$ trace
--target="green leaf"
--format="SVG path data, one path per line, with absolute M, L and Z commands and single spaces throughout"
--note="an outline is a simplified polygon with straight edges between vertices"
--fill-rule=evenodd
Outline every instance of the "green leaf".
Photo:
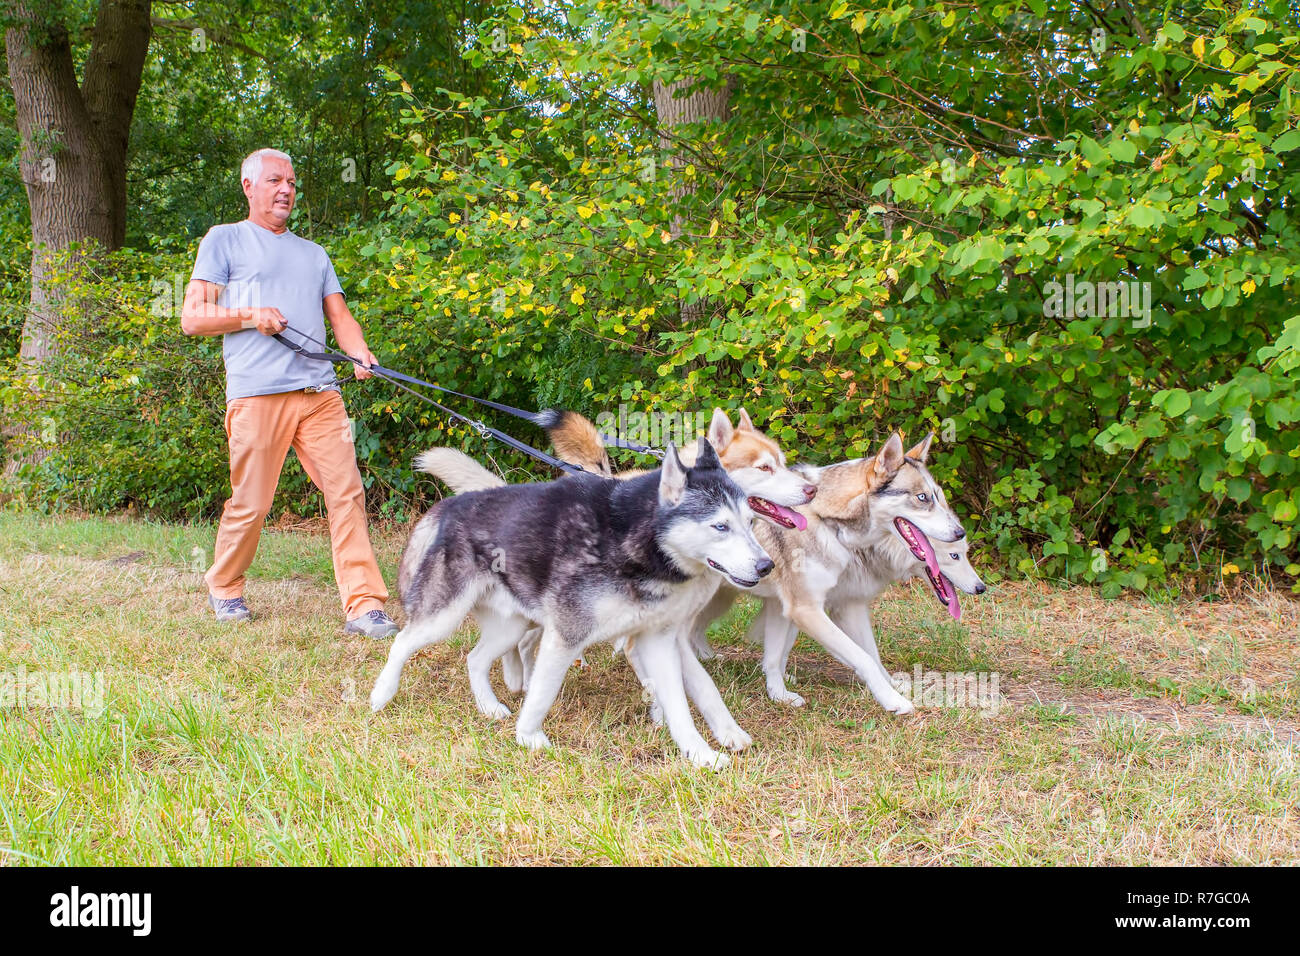
M 1110 144 L 1110 152 L 1111 156 L 1120 161 L 1126 163 L 1131 163 L 1137 156 L 1137 148 L 1135 144 L 1128 140 L 1116 140 Z
M 1280 153 L 1290 151 L 1300 146 L 1300 129 L 1294 129 L 1286 132 L 1277 137 L 1272 143 L 1270 148 L 1275 153 Z

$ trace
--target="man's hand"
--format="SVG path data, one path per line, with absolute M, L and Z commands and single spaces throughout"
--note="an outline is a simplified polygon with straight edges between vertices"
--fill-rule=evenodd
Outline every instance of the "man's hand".
M 269 336 L 277 334 L 287 328 L 287 321 L 278 308 L 270 307 L 252 309 L 252 317 L 245 321 L 245 328 L 256 328 L 261 334 Z
M 377 359 L 372 352 L 365 348 L 361 356 L 353 354 L 350 357 L 361 360 L 353 365 L 355 379 L 359 381 L 371 378 L 374 374 L 365 366 L 370 366 L 379 364 Z

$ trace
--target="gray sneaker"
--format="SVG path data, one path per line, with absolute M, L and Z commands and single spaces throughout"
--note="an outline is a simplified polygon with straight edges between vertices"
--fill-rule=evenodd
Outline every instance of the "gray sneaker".
M 241 597 L 229 599 L 221 599 L 209 594 L 209 604 L 215 614 L 216 619 L 220 622 L 237 622 L 247 620 L 251 617 L 251 612 Z
M 345 633 L 355 633 L 364 635 L 371 638 L 380 639 L 390 637 L 398 632 L 398 626 L 383 610 L 373 610 L 345 623 Z

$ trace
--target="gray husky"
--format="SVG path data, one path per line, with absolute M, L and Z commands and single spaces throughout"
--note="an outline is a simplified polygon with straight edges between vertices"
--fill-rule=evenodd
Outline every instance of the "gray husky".
M 628 637 L 626 649 L 653 688 L 674 741 L 693 764 L 722 767 L 728 759 L 709 748 L 690 717 L 677 645 L 678 634 L 709 601 L 723 579 L 741 590 L 755 587 L 774 565 L 751 531 L 753 515 L 744 493 L 729 479 L 711 445 L 701 438 L 694 467 L 683 466 L 675 448 L 669 445 L 662 470 L 624 481 L 590 475 L 574 475 L 552 482 L 512 485 L 458 495 L 435 504 L 414 528 L 401 563 L 399 581 L 408 623 L 397 636 L 369 699 L 376 712 L 395 695 L 404 664 L 420 648 L 448 638 L 472 611 L 482 633 L 470 656 L 490 662 L 516 646 L 525 630 L 536 623 L 543 633 L 515 730 L 517 741 L 532 750 L 550 746 L 541 726 L 573 661 L 591 644 Z M 479 707 L 497 717 L 508 714 L 485 679 L 471 681 Z M 471 667 L 471 672 L 486 675 L 487 667 Z

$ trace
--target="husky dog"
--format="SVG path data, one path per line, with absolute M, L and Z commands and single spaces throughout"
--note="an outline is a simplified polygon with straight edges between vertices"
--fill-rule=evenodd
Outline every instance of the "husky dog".
M 820 486 L 817 498 L 805 509 L 809 516 L 809 530 L 797 536 L 764 525 L 758 529 L 760 541 L 776 561 L 776 571 L 753 593 L 768 600 L 753 629 L 762 635 L 767 689 L 771 699 L 799 706 L 804 700 L 784 686 L 784 664 L 796 633 L 801 629 L 862 678 L 885 709 L 903 713 L 913 708 L 892 690 L 879 657 L 869 616 L 869 603 L 890 585 L 925 571 L 936 593 L 956 619 L 960 613 L 954 581 L 940 570 L 932 542 L 939 542 L 956 575 L 975 594 L 985 588 L 965 559 L 965 531 L 925 464 L 933 435 L 904 453 L 901 437 L 895 432 L 875 456 L 803 471 Z M 720 603 L 716 598 L 702 619 Z
M 816 494 L 816 485 L 787 466 L 781 446 L 756 429 L 743 408 L 734 427 L 725 410 L 715 408 L 706 436 L 731 479 L 741 488 L 753 513 L 778 527 L 797 530 L 808 527 L 805 517 L 791 507 L 807 504 Z M 685 629 L 678 635 L 683 644 L 681 666 L 687 695 L 696 705 L 715 738 L 728 749 L 742 750 L 753 742 L 730 713 L 709 674 L 699 664 L 697 655 L 685 642 Z M 606 458 L 602 437 L 589 420 L 576 413 L 548 411 L 540 414 L 554 417 L 549 428 L 557 456 L 597 472 Z M 453 448 L 430 449 L 417 459 L 417 468 L 438 477 L 458 493 L 501 487 L 503 480 L 472 459 Z M 534 627 L 522 633 L 518 646 L 506 650 L 501 657 L 506 687 L 516 692 L 528 684 L 541 629 Z M 492 658 L 471 655 L 467 662 L 472 687 L 489 687 Z M 643 683 L 649 683 L 634 652 L 627 656 Z M 705 659 L 714 656 L 706 641 L 701 638 Z M 625 480 L 645 472 L 623 473 L 616 476 Z M 406 581 L 399 575 L 401 593 L 406 594 Z M 661 711 L 655 704 L 656 722 L 661 722 Z M 698 445 L 688 449 L 693 460 Z M 621 640 L 616 642 L 616 651 L 624 648 Z M 480 705 L 487 716 L 494 716 Z
M 626 637 L 629 657 L 654 689 L 673 739 L 688 758 L 699 766 L 723 767 L 728 759 L 709 748 L 690 718 L 676 633 L 707 603 L 723 578 L 739 589 L 753 588 L 774 566 L 749 527 L 754 517 L 744 493 L 729 479 L 710 443 L 701 439 L 694 467 L 686 468 L 670 444 L 661 471 L 625 481 L 578 474 L 553 482 L 514 485 L 463 494 L 438 502 L 414 528 L 398 574 L 408 623 L 395 639 L 386 664 L 370 695 L 371 710 L 378 711 L 395 695 L 404 664 L 420 648 L 448 638 L 471 611 L 479 622 L 481 637 L 470 655 L 472 688 L 479 708 L 497 718 L 508 714 L 485 678 L 488 668 L 474 669 L 475 659 L 491 662 L 516 645 L 532 623 L 543 627 L 536 660 L 516 726 L 516 741 L 532 750 L 550 746 L 541 726 L 573 661 L 591 644 Z

